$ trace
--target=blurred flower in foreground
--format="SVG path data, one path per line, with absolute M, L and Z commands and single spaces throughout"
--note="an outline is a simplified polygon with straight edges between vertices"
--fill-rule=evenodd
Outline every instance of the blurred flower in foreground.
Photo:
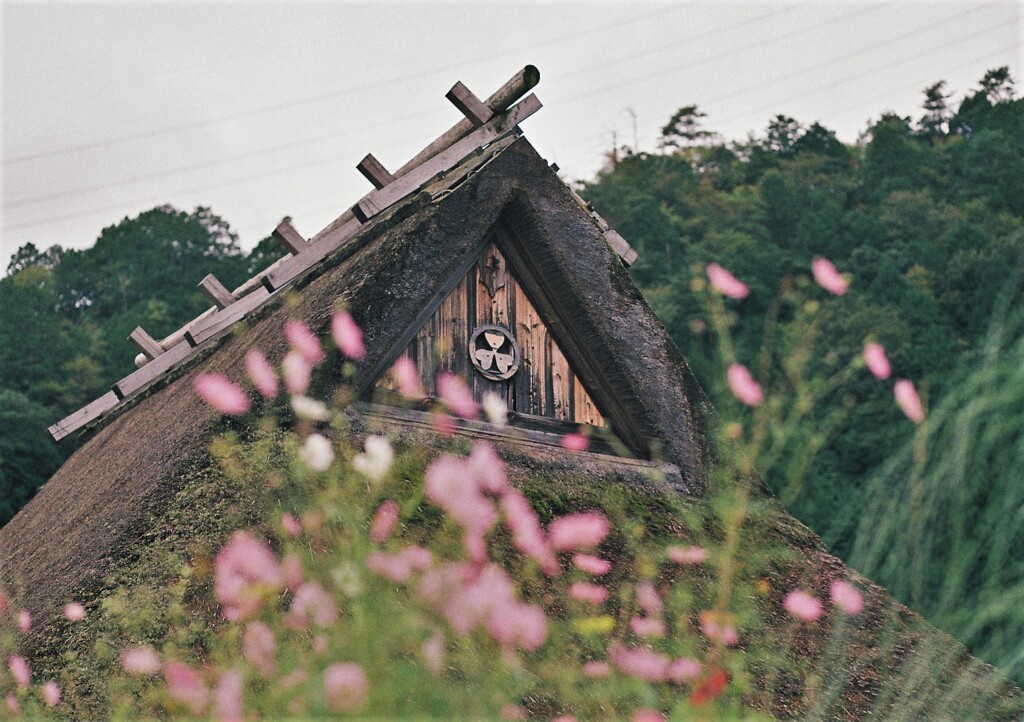
M 703 563 L 708 558 L 709 554 L 707 550 L 699 546 L 690 546 L 686 547 L 676 546 L 671 546 L 666 551 L 666 555 L 672 562 L 683 565 Z
M 151 647 L 146 646 L 142 647 L 129 647 L 124 649 L 119 656 L 122 668 L 126 673 L 134 675 L 151 676 L 156 674 L 160 671 L 161 663 L 158 655 Z
M 869 343 L 864 347 L 863 357 L 868 368 L 875 377 L 881 380 L 888 379 L 891 373 L 891 368 L 883 347 L 877 343 Z
M 76 602 L 72 602 L 65 605 L 63 612 L 66 619 L 73 622 L 82 620 L 86 615 L 85 607 L 80 603 Z
M 748 406 L 758 406 L 762 404 L 764 399 L 763 392 L 759 384 L 755 381 L 746 367 L 738 363 L 732 363 L 727 370 L 727 378 L 730 389 L 736 398 Z
M 349 712 L 359 709 L 364 704 L 368 689 L 368 682 L 364 671 L 358 664 L 350 663 L 340 663 L 329 666 L 323 673 L 324 690 L 328 706 L 334 712 Z
M 30 672 L 29 667 L 24 658 L 18 655 L 11 655 L 8 659 L 8 667 L 18 687 L 24 688 L 29 686 L 30 680 Z
M 831 261 L 822 257 L 815 257 L 812 262 L 812 271 L 815 281 L 824 289 L 835 295 L 844 295 L 848 289 L 848 283 L 845 279 L 836 269 Z
M 921 401 L 912 382 L 906 379 L 901 379 L 896 382 L 893 389 L 895 400 L 907 417 L 916 424 L 922 423 L 925 418 L 925 412 Z
M 310 366 L 314 366 L 324 359 L 324 353 L 318 340 L 305 323 L 295 320 L 289 320 L 285 325 L 285 335 L 292 349 L 304 357 Z
M 706 270 L 707 276 L 712 287 L 723 295 L 735 299 L 742 299 L 749 295 L 749 287 L 735 277 L 727 270 L 717 263 L 708 263 Z
M 279 388 L 278 378 L 276 372 L 260 350 L 254 349 L 247 353 L 244 363 L 247 374 L 257 391 L 266 398 L 272 398 L 277 395 Z
M 336 345 L 347 358 L 357 361 L 362 359 L 365 355 L 365 349 L 362 331 L 347 311 L 339 311 L 334 314 L 332 318 L 331 332 Z
M 570 433 L 562 436 L 561 441 L 562 447 L 568 450 L 581 452 L 586 450 L 589 445 L 589 441 L 587 437 L 579 433 Z
M 783 605 L 787 612 L 801 621 L 810 622 L 817 620 L 822 615 L 822 604 L 818 599 L 802 590 L 793 590 L 787 594 L 784 600 Z
M 352 462 L 353 468 L 368 477 L 376 481 L 381 479 L 387 473 L 394 459 L 394 452 L 387 437 L 372 435 L 367 437 L 364 443 L 365 451 L 354 455 Z
M 194 389 L 204 401 L 218 412 L 227 415 L 239 415 L 247 412 L 251 406 L 250 400 L 243 390 L 220 373 L 204 373 L 197 376 L 194 382 Z
M 858 614 L 862 611 L 864 602 L 860 593 L 854 585 L 845 580 L 834 580 L 830 586 L 830 595 L 833 603 L 841 609 L 848 615 L 853 616 Z
M 163 668 L 167 694 L 172 699 L 184 705 L 196 716 L 202 715 L 209 699 L 209 691 L 198 672 L 187 664 L 179 662 L 167 662 Z
M 422 400 L 426 395 L 422 385 L 419 373 L 415 363 L 408 356 L 403 356 L 396 361 L 392 368 L 392 377 L 401 395 L 406 398 Z
M 308 436 L 298 453 L 299 458 L 306 467 L 313 471 L 320 472 L 326 471 L 334 461 L 334 452 L 330 441 L 321 435 L 313 433 Z
M 60 687 L 55 682 L 51 680 L 41 686 L 41 694 L 44 702 L 48 707 L 53 707 L 59 704 L 61 697 Z
M 479 412 L 479 408 L 474 399 L 472 393 L 460 378 L 449 372 L 443 372 L 437 376 L 437 385 L 439 396 L 453 413 L 464 418 L 472 419 L 476 417 Z

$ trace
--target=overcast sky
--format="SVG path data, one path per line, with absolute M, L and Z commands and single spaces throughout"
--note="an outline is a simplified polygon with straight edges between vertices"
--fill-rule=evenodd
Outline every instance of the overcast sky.
M 354 166 L 369 151 L 394 170 L 461 117 L 443 96 L 457 79 L 484 98 L 527 62 L 539 66 L 542 80 L 535 91 L 546 107 L 522 125 L 529 140 L 569 178 L 592 178 L 616 135 L 619 143 L 654 149 L 659 130 L 678 107 L 695 103 L 708 114 L 707 127 L 732 140 L 763 132 L 771 115 L 785 113 L 805 123 L 819 121 L 849 143 L 885 110 L 918 117 L 924 87 L 945 79 L 958 100 L 991 68 L 1007 64 L 1023 92 L 1024 4 L 1018 0 L 970 3 L 814 2 L 675 3 L 315 3 L 2 3 L 2 224 L 0 273 L 14 250 L 25 242 L 80 248 L 92 245 L 102 228 L 165 202 L 186 210 L 205 204 L 232 224 L 247 249 L 267 235 L 285 214 L 310 237 L 371 189 Z

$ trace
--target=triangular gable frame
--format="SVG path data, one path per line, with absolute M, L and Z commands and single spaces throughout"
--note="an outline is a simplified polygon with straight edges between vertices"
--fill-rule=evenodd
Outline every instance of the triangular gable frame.
M 429 321 L 447 297 L 480 260 L 492 242 L 504 256 L 512 273 L 522 286 L 554 340 L 609 425 L 608 429 L 635 457 L 648 460 L 651 455 L 646 439 L 618 400 L 611 384 L 602 371 L 600 363 L 587 352 L 585 341 L 574 329 L 572 320 L 559 310 L 559 306 L 545 289 L 549 282 L 558 282 L 546 277 L 544 264 L 538 264 L 526 245 L 524 236 L 529 234 L 530 225 L 516 221 L 524 218 L 523 211 L 513 199 L 499 213 L 494 223 L 469 253 L 464 255 L 450 275 L 438 286 L 422 309 L 378 361 L 359 389 L 360 398 L 368 397 L 379 379 L 387 372 L 417 334 Z

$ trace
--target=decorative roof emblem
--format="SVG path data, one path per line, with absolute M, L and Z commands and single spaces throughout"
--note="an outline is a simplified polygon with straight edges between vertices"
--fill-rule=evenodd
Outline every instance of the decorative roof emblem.
M 486 324 L 477 327 L 472 334 L 468 349 L 471 362 L 478 372 L 490 380 L 499 381 L 509 379 L 518 371 L 520 364 L 520 352 L 512 333 L 504 327 L 491 324 Z

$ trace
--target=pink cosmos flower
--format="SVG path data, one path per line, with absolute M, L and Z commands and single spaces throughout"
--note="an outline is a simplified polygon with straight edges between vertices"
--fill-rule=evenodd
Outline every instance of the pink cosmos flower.
M 664 606 L 663 601 L 651 582 L 643 581 L 636 584 L 636 598 L 638 603 L 647 615 L 652 616 L 657 616 L 662 613 Z
M 631 618 L 630 625 L 631 629 L 638 637 L 653 638 L 661 638 L 665 636 L 666 628 L 664 621 L 658 618 L 635 616 Z
M 683 657 L 676 660 L 671 663 L 668 670 L 668 678 L 678 683 L 684 683 L 692 681 L 698 678 L 701 673 L 701 664 L 695 659 Z
M 500 502 L 506 525 L 512 535 L 513 545 L 522 553 L 535 560 L 548 576 L 556 576 L 560 570 L 555 554 L 544 534 L 537 515 L 524 495 L 518 489 L 510 489 L 502 497 Z
M 389 538 L 393 531 L 399 519 L 399 509 L 397 503 L 392 500 L 387 500 L 380 505 L 375 515 L 371 526 L 370 537 L 374 543 L 381 544 Z
M 435 676 L 440 674 L 443 670 L 444 663 L 445 643 L 444 639 L 440 634 L 436 633 L 422 644 L 421 654 L 428 671 Z
M 49 707 L 54 707 L 59 704 L 61 697 L 61 692 L 59 687 L 55 681 L 48 681 L 41 686 L 41 692 L 44 703 Z
M 844 295 L 848 289 L 848 283 L 843 276 L 839 274 L 832 262 L 826 258 L 820 257 L 815 257 L 812 262 L 812 271 L 815 281 L 824 289 L 835 295 Z
M 365 451 L 358 453 L 353 457 L 352 464 L 354 469 L 376 481 L 382 479 L 390 468 L 394 459 L 394 452 L 387 438 L 379 435 L 371 435 L 366 437 L 364 444 Z
M 28 665 L 24 658 L 19 655 L 11 655 L 8 659 L 8 667 L 18 687 L 25 688 L 29 686 L 30 682 L 30 670 Z
M 169 697 L 182 704 L 196 716 L 202 715 L 209 700 L 209 691 L 198 672 L 187 664 L 179 662 L 168 662 L 163 665 L 163 671 L 166 684 L 166 692 Z
M 28 633 L 31 628 L 32 620 L 31 614 L 26 610 L 22 609 L 19 613 L 18 618 L 18 624 L 19 630 L 23 633 Z
M 607 598 L 608 592 L 605 588 L 598 585 L 582 582 L 575 582 L 570 587 L 569 592 L 569 596 L 576 600 L 595 605 L 601 605 Z
M 734 299 L 744 299 L 749 293 L 749 287 L 745 284 L 737 279 L 727 270 L 717 263 L 709 263 L 706 269 L 707 276 L 712 287 L 721 294 Z
M 157 674 L 161 668 L 161 662 L 156 652 L 150 646 L 128 647 L 121 651 L 120 658 L 121 668 L 129 674 L 140 676 L 151 676 Z
M 443 455 L 430 464 L 425 473 L 425 491 L 428 499 L 443 509 L 466 530 L 472 532 L 477 536 L 481 536 L 492 528 L 498 517 L 492 502 L 482 494 L 478 480 L 471 470 L 466 460 L 447 455 Z
M 299 521 L 293 514 L 287 512 L 283 514 L 282 513 L 281 522 L 282 529 L 289 535 L 293 537 L 298 537 L 302 531 L 301 523 Z
M 611 667 L 607 662 L 599 661 L 589 661 L 583 666 L 583 671 L 586 676 L 593 678 L 602 678 L 608 676 L 611 672 Z
M 577 718 L 572 715 L 562 715 L 552 719 L 552 722 L 577 722 Z
M 912 382 L 906 379 L 901 379 L 896 382 L 893 389 L 895 400 L 907 417 L 916 424 L 921 424 L 924 420 L 926 415 L 921 401 Z
M 858 614 L 862 611 L 864 603 L 861 594 L 855 586 L 846 580 L 834 580 L 830 586 L 830 595 L 833 603 L 849 616 L 854 616 Z
M 246 413 L 251 408 L 251 401 L 242 389 L 222 374 L 216 373 L 204 373 L 197 376 L 194 381 L 194 387 L 199 396 L 209 405 L 221 414 L 230 415 L 238 415 Z
M 218 722 L 240 722 L 244 719 L 243 700 L 243 690 L 244 678 L 241 672 L 234 670 L 226 670 L 221 675 L 214 693 L 214 711 Z
M 347 311 L 340 311 L 333 314 L 331 329 L 333 338 L 340 351 L 348 358 L 355 361 L 363 359 L 366 353 L 362 331 Z
M 411 579 L 414 573 L 426 571 L 432 566 L 433 560 L 431 552 L 425 548 L 413 546 L 407 548 L 396 554 L 388 554 L 381 552 L 373 552 L 367 556 L 365 563 L 368 569 L 377 574 L 397 583 L 406 583 Z
M 294 595 L 290 610 L 285 621 L 287 626 L 292 629 L 305 629 L 309 621 L 320 628 L 328 627 L 335 623 L 338 617 L 337 606 L 328 592 L 321 586 L 313 581 L 301 585 Z
M 670 659 L 646 647 L 634 648 L 627 648 L 618 642 L 614 642 L 609 646 L 608 653 L 609 661 L 616 667 L 625 674 L 649 682 L 657 682 L 666 680 L 670 663 Z
M 437 378 L 437 387 L 440 397 L 454 414 L 469 419 L 476 418 L 479 412 L 479 408 L 473 397 L 472 393 L 466 385 L 460 378 L 449 372 L 441 372 Z
M 356 663 L 338 663 L 330 666 L 323 672 L 324 689 L 328 705 L 332 711 L 344 713 L 354 711 L 362 707 L 365 702 L 368 691 L 368 683 L 364 670 Z
M 636 710 L 630 718 L 630 722 L 665 722 L 666 718 L 659 712 L 651 708 L 641 708 Z
M 75 602 L 67 603 L 63 610 L 65 618 L 72 622 L 81 621 L 86 615 L 85 607 L 81 603 Z
M 332 444 L 329 439 L 318 433 L 313 433 L 307 436 L 298 453 L 298 458 L 306 467 L 315 472 L 325 472 L 332 464 L 335 457 Z
M 257 349 L 252 349 L 246 355 L 244 364 L 248 377 L 260 394 L 266 398 L 273 398 L 277 396 L 279 389 L 279 384 L 277 374 L 262 352 Z
M 709 553 L 707 549 L 699 546 L 689 546 L 685 547 L 677 546 L 671 546 L 666 551 L 666 555 L 670 561 L 682 565 L 697 564 L 702 563 L 708 559 Z
M 416 364 L 407 356 L 402 356 L 392 366 L 391 373 L 399 393 L 404 397 L 411 399 L 422 399 L 426 396 Z
M 302 395 L 306 393 L 310 384 L 312 373 L 312 367 L 304 356 L 294 351 L 290 351 L 284 358 L 282 362 L 282 370 L 286 388 L 292 395 Z
M 783 605 L 787 612 L 798 619 L 805 622 L 812 622 L 820 618 L 822 611 L 822 603 L 815 597 L 802 590 L 797 589 L 792 591 L 787 594 L 784 600 Z
M 486 621 L 486 627 L 491 635 L 503 648 L 533 651 L 539 648 L 547 637 L 547 618 L 542 608 L 535 605 L 507 599 L 493 608 Z
M 699 615 L 701 630 L 705 637 L 711 641 L 718 642 L 727 646 L 732 646 L 738 643 L 739 637 L 737 630 L 732 624 L 721 617 L 713 611 L 705 611 Z
M 13 716 L 17 716 L 21 714 L 21 709 L 19 701 L 14 694 L 9 694 L 5 696 L 5 704 L 8 710 Z
M 288 320 L 284 326 L 285 335 L 292 349 L 303 357 L 311 367 L 323 361 L 324 353 L 319 341 L 304 322 L 296 320 Z
M 728 385 L 736 398 L 748 406 L 759 406 L 763 403 L 764 397 L 761 387 L 753 378 L 746 367 L 738 363 L 733 363 L 728 367 L 727 374 Z
M 513 720 L 523 720 L 527 719 L 527 712 L 525 708 L 519 705 L 509 704 L 505 704 L 500 711 L 500 716 L 502 719 Z
M 559 517 L 552 521 L 549 528 L 550 543 L 555 550 L 562 551 L 570 551 L 593 548 L 600 544 L 610 531 L 611 526 L 606 516 L 598 512 L 587 512 L 589 513 L 573 514 Z
M 247 618 L 260 608 L 265 591 L 281 588 L 283 582 L 281 568 L 274 554 L 266 543 L 253 537 L 247 533 L 239 531 L 234 533 L 229 542 L 218 553 L 215 560 L 215 596 L 222 607 L 226 618 L 232 621 L 238 621 Z
M 499 495 L 504 493 L 510 488 L 506 477 L 504 464 L 492 446 L 486 442 L 476 442 L 467 460 L 468 470 L 472 475 L 479 489 L 490 494 Z
M 248 624 L 243 632 L 242 651 L 244 659 L 250 664 L 265 678 L 269 678 L 274 674 L 276 667 L 275 659 L 277 647 L 273 630 L 266 624 L 260 621 L 255 621 Z
M 585 435 L 578 433 L 570 433 L 562 436 L 560 444 L 567 450 L 579 452 L 585 451 L 589 445 L 589 440 Z
M 870 343 L 865 346 L 863 353 L 863 357 L 867 366 L 871 372 L 877 379 L 884 380 L 890 377 L 891 371 L 891 367 L 887 357 L 883 346 L 877 343 Z
M 602 576 L 606 574 L 611 570 L 612 566 L 610 562 L 602 558 L 588 554 L 577 554 L 573 556 L 573 564 L 582 571 L 597 576 Z
M 294 552 L 289 552 L 284 555 L 281 560 L 281 578 L 284 586 L 289 590 L 294 592 L 303 584 L 304 578 L 304 570 L 301 558 Z

